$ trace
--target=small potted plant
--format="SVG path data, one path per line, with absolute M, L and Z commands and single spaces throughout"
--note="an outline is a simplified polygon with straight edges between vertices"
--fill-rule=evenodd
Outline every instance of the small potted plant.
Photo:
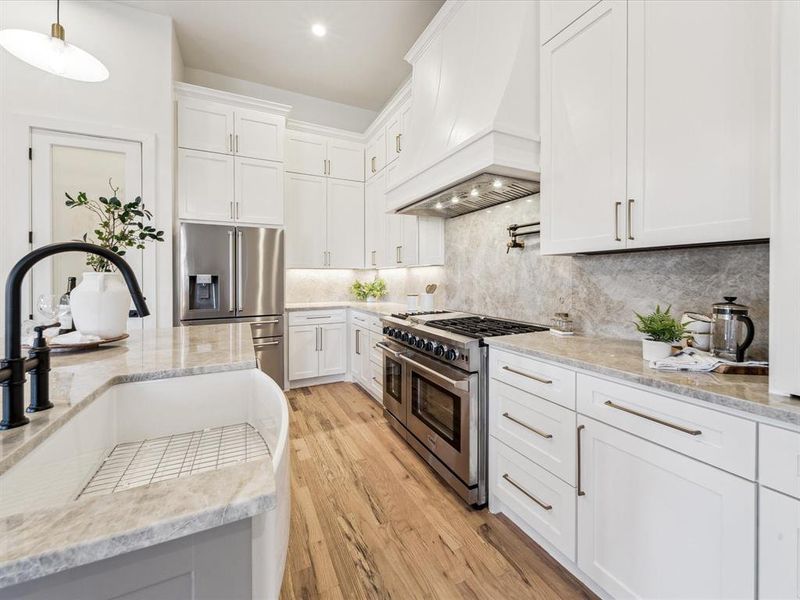
M 76 330 L 85 335 L 95 335 L 102 338 L 114 338 L 126 331 L 130 297 L 126 286 L 121 276 L 107 259 L 93 254 L 87 254 L 86 264 L 91 270 L 84 273 L 81 282 L 70 294 L 70 304 Z M 112 193 L 111 197 L 88 198 L 86 192 L 80 192 L 74 197 L 67 193 L 65 205 L 71 209 L 84 209 L 94 214 L 98 222 L 91 238 L 88 233 L 82 236 L 83 241 L 94 243 L 124 257 L 129 249 L 143 250 L 148 242 L 164 242 L 164 232 L 148 224 L 153 215 L 146 208 L 140 196 L 127 203 L 117 197 L 119 189 L 108 180 Z
M 385 280 L 381 278 L 377 277 L 371 282 L 363 282 L 356 280 L 351 287 L 351 291 L 357 299 L 361 301 L 374 302 L 383 297 L 388 293 Z
M 644 359 L 650 361 L 658 360 L 669 357 L 672 353 L 672 346 L 686 335 L 686 329 L 670 314 L 671 306 L 662 311 L 658 304 L 655 311 L 647 315 L 635 314 L 638 320 L 635 324 L 638 331 L 647 335 L 642 341 L 642 351 Z

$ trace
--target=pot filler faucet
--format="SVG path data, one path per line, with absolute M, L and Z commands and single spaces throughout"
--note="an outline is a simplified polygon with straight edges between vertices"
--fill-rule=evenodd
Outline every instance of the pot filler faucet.
M 43 330 L 60 325 L 57 323 L 35 327 L 37 337 L 26 359 L 21 356 L 21 286 L 26 273 L 39 261 L 53 255 L 68 252 L 79 252 L 96 254 L 108 260 L 118 268 L 127 285 L 139 316 L 144 317 L 150 314 L 133 270 L 122 257 L 108 249 L 92 244 L 81 242 L 66 242 L 47 245 L 32 251 L 19 260 L 10 271 L 5 288 L 5 357 L 0 364 L 0 384 L 3 388 L 1 431 L 30 423 L 24 412 L 37 412 L 54 407 L 49 398 L 50 349 L 43 335 Z M 28 371 L 32 371 L 31 394 L 31 404 L 24 410 L 24 392 L 25 376 Z

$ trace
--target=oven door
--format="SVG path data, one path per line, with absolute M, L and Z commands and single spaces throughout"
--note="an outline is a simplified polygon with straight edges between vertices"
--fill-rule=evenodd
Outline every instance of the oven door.
M 478 479 L 478 376 L 447 366 L 415 352 L 405 354 L 401 357 L 405 366 L 404 390 L 407 408 L 407 428 L 417 439 L 424 446 L 452 471 L 463 482 L 470 486 L 476 484 Z
M 405 425 L 406 419 L 405 401 L 403 391 L 403 364 L 401 360 L 401 353 L 404 348 L 386 340 L 376 343 L 383 353 L 383 406 L 401 424 Z

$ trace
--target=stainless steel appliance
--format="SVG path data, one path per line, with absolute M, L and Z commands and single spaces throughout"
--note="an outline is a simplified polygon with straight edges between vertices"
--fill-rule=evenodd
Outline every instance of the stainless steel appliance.
M 384 353 L 383 392 L 385 414 L 390 424 L 468 504 L 483 506 L 487 499 L 488 423 L 488 372 L 487 349 L 483 339 L 487 337 L 547 330 L 546 327 L 461 313 L 403 313 L 382 318 L 384 338 L 379 344 Z
M 735 303 L 736 297 L 726 296 L 723 302 L 712 304 L 711 343 L 712 353 L 721 358 L 738 362 L 743 362 L 746 358 L 746 352 L 754 337 L 754 323 L 748 315 L 749 307 Z
M 214 323 L 250 322 L 259 367 L 282 386 L 284 381 L 284 315 L 284 233 L 281 229 L 181 223 L 176 273 L 176 319 L 183 325 L 198 325 Z

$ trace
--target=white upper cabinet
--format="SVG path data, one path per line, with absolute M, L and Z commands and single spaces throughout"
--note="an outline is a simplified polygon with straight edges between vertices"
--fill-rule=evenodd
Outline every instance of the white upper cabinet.
M 572 0 L 568 1 L 559 0 L 555 1 L 544 1 L 540 3 L 540 21 L 541 43 L 544 44 L 595 5 L 600 0 Z
M 305 174 L 326 176 L 355 181 L 364 181 L 364 148 L 362 144 L 355 142 L 326 137 L 318 134 L 293 130 L 286 130 L 285 141 L 285 171 Z
M 386 153 L 386 130 L 382 127 L 375 136 L 368 143 L 366 147 L 365 160 L 365 167 L 366 177 L 369 178 L 382 171 L 386 163 L 387 154 Z
M 546 254 L 587 252 L 763 239 L 769 237 L 770 78 L 772 9 L 768 3 L 753 1 L 721 2 L 711 0 L 694 2 L 601 0 L 542 46 L 542 252 Z M 579 7 L 557 6 L 565 3 L 542 2 L 543 14 L 557 15 Z
M 234 150 L 238 156 L 276 161 L 283 161 L 283 150 L 285 123 L 285 117 L 253 110 L 237 109 L 235 115 Z
M 386 163 L 389 164 L 398 158 L 402 152 L 404 141 L 403 137 L 406 133 L 410 123 L 411 102 L 409 100 L 402 105 L 395 115 L 392 116 L 387 123 L 385 131 L 386 131 Z
M 391 214 L 386 216 L 386 232 L 384 256 L 384 267 L 404 267 L 418 265 L 418 217 L 410 215 Z
M 544 254 L 621 249 L 625 247 L 622 231 L 626 185 L 626 2 L 604 0 L 577 20 L 541 50 L 542 105 L 542 157 L 541 200 L 542 224 L 541 247 Z
M 627 245 L 631 248 L 769 238 L 770 198 L 770 119 L 771 9 L 762 0 L 729 2 L 710 0 L 683 2 L 638 0 L 629 2 L 628 151 L 628 194 L 631 222 Z
M 234 110 L 232 106 L 211 101 L 192 98 L 178 98 L 178 146 L 182 148 L 221 153 L 233 153 Z
M 325 138 L 315 134 L 287 129 L 285 136 L 285 170 L 289 172 L 323 176 L 327 174 L 327 142 Z
M 362 143 L 353 142 L 331 138 L 327 143 L 328 176 L 336 178 L 362 182 L 364 181 L 364 148 Z
M 179 214 L 182 218 L 203 220 L 234 221 L 234 157 L 215 153 L 183 149 L 178 149 L 178 192 Z
M 326 221 L 326 178 L 292 173 L 286 173 L 285 180 L 286 268 L 321 268 L 326 266 L 327 258 Z
M 386 229 L 387 217 L 385 205 L 385 171 L 369 179 L 365 185 L 365 250 L 364 263 L 367 268 L 377 268 L 385 265 L 386 239 Z
M 334 268 L 364 268 L 364 183 L 341 180 L 327 179 L 327 266 Z
M 445 219 L 436 217 L 418 217 L 418 256 L 417 263 L 420 265 L 440 265 L 444 264 L 445 255 L 444 251 L 445 243 Z
M 267 225 L 284 225 L 284 176 L 282 163 L 278 162 L 236 157 L 234 163 L 235 182 L 234 186 L 235 206 L 235 217 L 238 222 Z

